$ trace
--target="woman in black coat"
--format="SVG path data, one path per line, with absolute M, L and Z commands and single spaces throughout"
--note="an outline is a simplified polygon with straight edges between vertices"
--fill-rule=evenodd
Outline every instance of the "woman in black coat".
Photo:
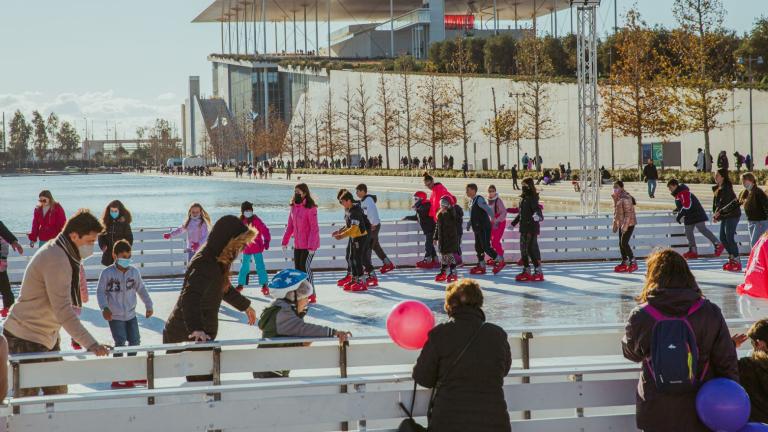
M 730 180 L 727 169 L 721 169 L 716 172 L 715 177 L 716 184 L 713 188 L 714 195 L 713 202 L 713 222 L 720 222 L 720 240 L 729 254 L 729 260 L 723 267 L 724 271 L 740 272 L 742 268 L 739 255 L 739 249 L 738 244 L 735 239 L 736 232 L 741 215 L 740 203 L 734 191 L 733 185 Z
M 192 259 L 186 271 L 179 299 L 166 323 L 163 333 L 163 343 L 178 343 L 192 340 L 202 342 L 215 339 L 218 331 L 218 315 L 222 301 L 247 314 L 249 326 L 256 322 L 256 314 L 249 300 L 232 287 L 229 278 L 231 264 L 248 243 L 258 235 L 254 229 L 243 224 L 236 216 L 227 215 L 218 220 L 211 231 L 207 241 Z
M 113 247 L 116 242 L 120 240 L 127 240 L 129 244 L 133 245 L 133 236 L 130 224 L 131 224 L 132 218 L 130 211 L 118 200 L 113 200 L 105 209 L 102 218 L 102 222 L 105 227 L 104 232 L 98 236 L 98 244 L 103 253 L 101 261 L 102 265 L 109 266 L 114 263 L 113 254 Z
M 431 388 L 438 386 L 430 416 L 428 430 L 434 432 L 503 432 L 511 430 L 510 422 L 502 384 L 511 367 L 511 354 L 506 333 L 500 327 L 485 322 L 485 316 L 482 310 L 483 296 L 480 287 L 474 280 L 464 279 L 448 286 L 446 293 L 445 309 L 451 320 L 433 328 L 413 370 L 413 378 L 421 386 Z

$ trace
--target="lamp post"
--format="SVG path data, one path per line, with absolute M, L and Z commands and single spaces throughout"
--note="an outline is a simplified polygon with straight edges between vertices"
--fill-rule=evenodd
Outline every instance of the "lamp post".
M 752 62 L 755 61 L 758 65 L 762 65 L 764 62 L 763 56 L 752 57 L 751 55 L 745 59 L 744 57 L 739 57 L 737 62 L 741 65 L 747 65 L 747 71 L 749 78 L 749 125 L 750 147 L 750 155 L 754 164 L 755 157 L 754 153 L 753 130 L 753 112 L 752 93 L 754 85 L 754 75 L 752 69 Z
M 521 93 L 510 93 L 509 96 L 515 98 L 516 113 L 515 138 L 516 139 L 517 155 L 516 163 L 520 163 L 520 141 L 519 118 L 519 98 L 524 95 Z M 520 168 L 523 169 L 522 165 Z

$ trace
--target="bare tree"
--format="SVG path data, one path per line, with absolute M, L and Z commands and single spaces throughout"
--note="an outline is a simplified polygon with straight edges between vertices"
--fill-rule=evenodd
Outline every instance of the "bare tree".
M 497 104 L 495 88 L 492 88 L 493 102 L 493 117 L 489 119 L 488 124 L 482 127 L 483 133 L 494 140 L 496 145 L 497 166 L 500 171 L 502 169 L 501 158 L 501 150 L 502 146 L 509 146 L 510 143 L 517 138 L 516 134 L 518 129 L 517 124 L 518 120 L 516 111 L 503 105 L 499 108 Z
M 354 120 L 352 111 L 353 101 L 348 79 L 346 83 L 345 93 L 342 99 L 345 109 L 342 113 L 344 124 L 345 122 L 344 137 L 346 145 L 346 164 L 347 168 L 351 168 L 351 161 L 352 153 L 351 146 L 352 124 Z
M 416 112 L 416 126 L 415 135 L 416 139 L 431 149 L 433 161 L 437 161 L 437 148 L 452 144 L 453 139 L 461 134 L 461 130 L 456 126 L 458 117 L 450 103 L 449 94 L 449 88 L 443 80 L 435 75 L 431 75 L 426 78 L 424 85 L 420 86 L 419 95 L 422 102 Z
M 402 142 L 401 146 L 405 147 L 407 156 L 409 161 L 409 168 L 412 158 L 412 150 L 417 141 L 412 138 L 412 121 L 414 117 L 414 111 L 413 100 L 415 96 L 415 92 L 413 88 L 413 83 L 410 76 L 411 70 L 409 65 L 401 70 L 400 76 L 401 80 L 400 93 L 401 97 L 400 112 L 404 115 L 405 119 L 404 130 L 405 136 Z
M 329 85 L 328 95 L 322 109 L 320 124 L 320 132 L 324 139 L 324 148 L 323 153 L 333 162 L 338 155 L 344 151 L 344 147 L 339 141 L 339 129 L 336 124 L 338 116 L 334 105 L 330 86 Z
M 389 87 L 390 83 L 385 77 L 383 71 L 379 73 L 378 88 L 378 92 L 380 109 L 376 114 L 376 125 L 385 149 L 385 157 L 386 169 L 390 169 L 390 147 L 393 142 L 397 115 L 394 107 L 395 103 L 394 98 Z
M 468 127 L 472 121 L 469 116 L 470 108 L 468 105 L 468 99 L 465 90 L 468 75 L 474 72 L 476 67 L 471 57 L 471 53 L 468 45 L 463 42 L 459 37 L 456 41 L 457 48 L 451 60 L 448 70 L 456 75 L 458 82 L 458 88 L 456 104 L 456 110 L 459 116 L 458 119 L 461 132 L 464 160 L 469 164 L 468 153 L 468 146 L 469 140 Z
M 370 127 L 369 123 L 371 119 L 371 114 L 372 106 L 369 95 L 367 93 L 362 77 L 360 77 L 359 84 L 355 92 L 355 98 L 353 108 L 355 112 L 353 116 L 355 122 L 354 127 L 363 145 L 366 161 L 369 161 L 369 147 L 372 140 Z

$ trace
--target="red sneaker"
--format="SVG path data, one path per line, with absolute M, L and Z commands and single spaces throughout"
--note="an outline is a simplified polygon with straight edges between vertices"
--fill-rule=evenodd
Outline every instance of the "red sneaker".
M 419 268 L 424 269 L 428 269 L 432 268 L 434 261 L 435 260 L 428 260 L 424 259 L 416 263 L 416 267 Z
M 729 260 L 729 262 L 722 268 L 726 271 L 733 272 L 741 272 L 742 270 L 742 266 L 740 262 L 740 261 L 733 260 Z
M 720 257 L 725 248 L 725 246 L 721 243 L 716 246 L 715 247 L 714 256 L 716 257 Z
M 378 285 L 378 278 L 374 275 L 370 275 L 365 281 L 365 285 L 368 287 L 377 287 Z
M 699 257 L 697 252 L 692 251 L 688 251 L 682 255 L 685 259 L 689 260 L 690 259 L 696 259 Z
M 342 287 L 343 287 L 352 280 L 352 276 L 349 274 L 348 274 L 343 278 L 338 280 L 337 282 L 337 286 Z
M 314 293 L 310 295 L 308 299 L 308 302 L 313 304 L 316 303 L 317 303 L 316 294 L 314 294 Z
M 82 347 L 79 343 L 74 340 L 71 340 L 71 345 L 74 350 L 81 350 L 82 348 Z
M 503 261 L 498 261 L 500 262 L 496 263 L 495 264 L 492 271 L 493 271 L 493 274 L 498 274 L 506 265 L 507 264 Z
M 628 268 L 627 264 L 623 262 L 622 263 L 618 265 L 614 268 L 614 272 L 619 273 L 623 273 L 627 272 Z
M 367 291 L 367 288 L 365 284 L 361 282 L 355 281 L 349 287 L 348 291 L 354 292 L 358 292 Z
M 486 274 L 486 267 L 479 265 L 478 265 L 470 269 L 470 274 L 475 275 L 479 275 Z
M 544 277 L 543 272 L 538 271 L 540 272 L 535 272 L 531 277 L 531 281 L 537 282 L 544 281 Z
M 349 291 L 351 290 L 351 286 L 357 283 L 355 280 L 350 278 L 350 280 L 346 283 L 343 286 L 344 291 Z
M 516 281 L 521 282 L 531 281 L 533 277 L 529 271 L 528 270 L 524 270 L 524 271 L 517 275 L 515 278 Z
M 489 265 L 493 265 L 495 264 L 495 260 L 494 260 L 490 258 L 489 257 L 486 261 L 486 264 Z
M 0 317 L 5 318 L 6 318 L 9 312 L 9 308 L 3 308 L 1 309 L 0 310 Z
M 270 294 L 270 291 L 267 284 L 264 284 L 261 289 L 261 291 L 262 295 L 267 296 L 271 295 Z
M 632 262 L 627 266 L 626 271 L 627 273 L 631 273 L 638 270 L 638 266 L 636 262 Z
M 450 283 L 458 280 L 458 276 L 454 273 L 452 273 L 447 277 L 446 282 Z
M 447 280 L 447 274 L 444 272 L 442 272 L 437 275 L 436 275 L 434 280 L 437 282 L 443 282 Z
M 133 381 L 116 381 L 111 383 L 111 388 L 114 389 L 121 389 L 134 388 L 135 386 Z
M 236 289 L 238 292 L 242 292 L 244 288 L 243 285 L 238 285 L 236 288 Z
M 395 269 L 395 268 L 394 264 L 390 262 L 391 263 L 385 264 L 380 268 L 380 272 L 381 274 L 385 274 Z

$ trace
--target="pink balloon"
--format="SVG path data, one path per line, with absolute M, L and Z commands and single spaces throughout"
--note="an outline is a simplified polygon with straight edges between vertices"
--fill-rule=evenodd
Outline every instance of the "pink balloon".
M 428 337 L 428 332 L 435 326 L 435 319 L 430 309 L 424 304 L 418 301 L 409 300 L 400 303 L 393 307 L 387 318 L 387 331 L 394 343 L 405 349 L 412 350 L 420 350 L 425 344 Z

